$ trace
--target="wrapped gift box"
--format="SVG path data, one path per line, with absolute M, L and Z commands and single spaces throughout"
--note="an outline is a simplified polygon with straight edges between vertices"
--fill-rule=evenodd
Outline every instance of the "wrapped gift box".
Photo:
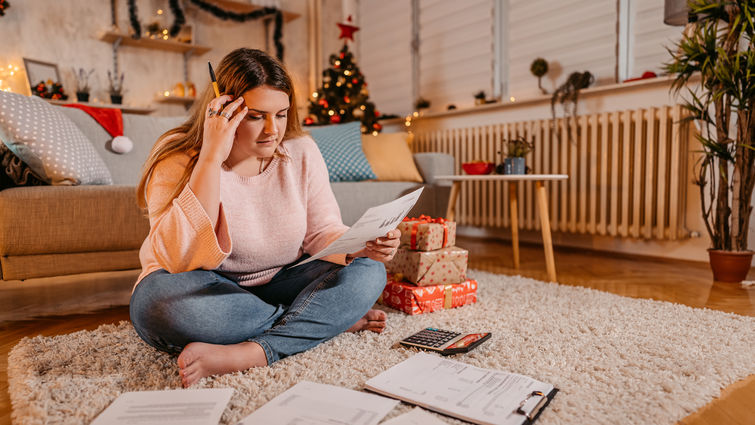
M 422 286 L 442 284 L 454 284 L 463 282 L 466 278 L 468 251 L 454 246 L 431 251 L 415 251 L 399 248 L 393 259 L 385 265 L 389 272 L 402 274 L 403 278 L 417 285 Z
M 378 301 L 382 304 L 402 311 L 411 315 L 433 312 L 439 310 L 453 308 L 477 302 L 477 281 L 469 279 L 458 284 L 438 285 L 419 287 L 408 282 L 399 280 L 396 276 L 389 275 L 387 285 Z
M 442 218 L 433 218 L 423 215 L 418 218 L 405 218 L 397 227 L 401 232 L 401 247 L 413 250 L 428 251 L 439 249 L 445 247 L 454 246 L 456 233 L 456 223 L 453 221 L 447 221 Z

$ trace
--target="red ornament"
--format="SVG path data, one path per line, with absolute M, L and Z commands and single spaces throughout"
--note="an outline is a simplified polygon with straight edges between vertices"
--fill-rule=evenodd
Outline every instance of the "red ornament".
M 353 84 L 357 84 L 358 83 L 358 79 L 357 78 L 353 78 L 352 81 Z
M 340 28 L 341 32 L 339 39 L 345 39 L 347 38 L 354 42 L 353 33 L 359 30 L 359 27 L 351 25 L 352 19 L 351 15 L 347 18 L 347 23 L 337 23 L 338 27 Z
M 341 58 L 339 59 L 344 59 L 345 55 L 342 51 L 339 56 Z
M 344 102 L 346 103 L 350 103 L 350 98 L 348 96 L 344 96 Z
M 320 99 L 318 103 L 325 108 L 328 108 L 328 103 L 326 99 Z
M 376 124 L 373 124 L 373 129 L 378 130 L 376 131 L 380 131 L 382 129 L 382 125 L 378 123 L 374 123 Z
M 340 115 L 334 115 L 330 117 L 331 124 L 332 123 L 339 123 L 341 122 L 341 118 Z
M 307 125 L 311 125 L 315 122 L 314 121 L 311 117 L 306 117 L 304 121 L 304 124 Z
M 379 111 L 375 110 L 374 113 L 375 117 L 381 116 L 380 115 Z

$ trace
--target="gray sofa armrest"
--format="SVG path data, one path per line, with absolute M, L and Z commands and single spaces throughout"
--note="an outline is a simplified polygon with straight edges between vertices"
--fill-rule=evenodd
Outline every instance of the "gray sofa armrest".
M 452 183 L 449 181 L 436 181 L 434 176 L 443 175 L 450 175 L 454 174 L 454 157 L 449 154 L 437 152 L 428 152 L 424 153 L 415 153 L 413 156 L 418 169 L 426 184 L 434 184 L 442 186 L 447 186 Z

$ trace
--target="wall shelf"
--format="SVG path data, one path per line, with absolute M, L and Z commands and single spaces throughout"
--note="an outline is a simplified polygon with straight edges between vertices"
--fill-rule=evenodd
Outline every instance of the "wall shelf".
M 109 109 L 119 109 L 123 111 L 121 112 L 127 113 L 144 115 L 149 114 L 156 110 L 151 108 L 146 108 L 132 107 L 124 105 L 109 104 L 105 104 L 85 102 L 81 102 L 66 100 L 58 100 L 44 99 L 54 105 L 61 105 L 76 104 L 98 108 Z
M 227 11 L 238 13 L 248 13 L 261 8 L 261 6 L 251 4 L 247 2 L 239 0 L 210 0 L 210 2 Z M 288 22 L 292 20 L 296 19 L 301 15 L 291 12 L 283 11 L 283 18 L 284 22 Z
M 196 99 L 195 97 L 190 97 L 168 96 L 156 96 L 155 101 L 159 103 L 183 104 L 188 108 L 193 104 Z
M 110 43 L 126 46 L 131 46 L 159 50 L 163 50 L 187 54 L 200 55 L 212 50 L 209 47 L 193 44 L 177 42 L 172 40 L 152 39 L 143 37 L 139 39 L 133 39 L 130 35 L 111 31 L 107 31 L 100 36 L 100 40 Z

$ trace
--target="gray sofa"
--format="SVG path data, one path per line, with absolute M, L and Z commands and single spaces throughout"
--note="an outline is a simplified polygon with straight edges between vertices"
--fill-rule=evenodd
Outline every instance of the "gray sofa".
M 132 286 L 140 270 L 138 250 L 149 229 L 148 221 L 136 206 L 135 187 L 141 167 L 157 137 L 182 121 L 182 117 L 155 117 L 123 113 L 124 133 L 134 141 L 134 150 L 122 155 L 111 152 L 107 146 L 111 137 L 88 115 L 79 109 L 60 108 L 87 135 L 110 169 L 114 182 L 113 186 L 39 186 L 10 188 L 0 192 L 0 321 L 40 315 L 90 311 L 110 306 L 127 304 Z M 420 183 L 364 181 L 332 184 L 345 223 L 351 225 L 368 207 L 389 201 L 420 187 Z M 423 153 L 415 155 L 415 161 L 425 181 L 425 191 L 410 215 L 424 214 L 439 215 L 444 213 L 450 190 L 449 186 L 435 183 L 434 176 L 453 173 L 453 157 L 443 154 Z

